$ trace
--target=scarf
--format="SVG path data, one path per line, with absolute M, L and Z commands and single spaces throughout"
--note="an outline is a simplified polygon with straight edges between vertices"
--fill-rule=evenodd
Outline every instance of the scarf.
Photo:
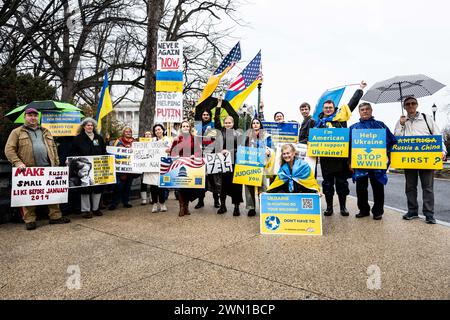
M 299 181 L 308 179 L 311 173 L 311 169 L 307 163 L 302 161 L 299 159 L 295 159 L 293 164 L 292 171 L 288 163 L 283 164 L 278 173 L 278 177 L 285 183 L 288 183 L 289 192 L 294 192 L 294 182 L 300 184 Z
M 319 116 L 319 121 L 316 123 L 315 128 L 324 128 L 328 122 L 332 122 L 335 117 L 336 117 L 337 111 L 336 109 L 335 112 L 331 115 L 325 118 L 324 115 L 320 118 Z

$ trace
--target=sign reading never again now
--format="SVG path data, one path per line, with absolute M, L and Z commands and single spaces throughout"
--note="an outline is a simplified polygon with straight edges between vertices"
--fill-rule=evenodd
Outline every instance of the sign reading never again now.
M 351 154 L 351 167 L 357 169 L 387 169 L 387 161 L 388 163 L 386 147 L 386 129 L 352 129 Z
M 328 157 L 347 158 L 349 154 L 349 128 L 315 128 L 310 130 L 309 136 L 308 147 L 308 156 L 313 157 Z

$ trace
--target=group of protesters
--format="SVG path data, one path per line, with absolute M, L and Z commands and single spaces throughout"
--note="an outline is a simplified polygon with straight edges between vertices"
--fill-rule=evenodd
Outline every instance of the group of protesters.
M 349 179 L 356 183 L 358 212 L 356 218 L 369 217 L 371 210 L 374 220 L 382 219 L 384 204 L 384 187 L 387 183 L 386 169 L 351 169 L 349 158 L 320 157 L 319 161 L 323 179 L 322 190 L 317 182 L 317 173 L 301 158 L 293 144 L 284 144 L 281 148 L 279 172 L 266 172 L 261 186 L 257 187 L 233 183 L 233 172 L 218 173 L 206 175 L 206 189 L 191 189 L 181 188 L 174 191 L 179 203 L 179 216 L 190 215 L 189 203 L 198 200 L 195 210 L 205 206 L 204 199 L 207 191 L 213 193 L 214 205 L 219 215 L 227 212 L 226 201 L 229 196 L 233 205 L 233 216 L 240 216 L 240 205 L 245 194 L 245 206 L 248 216 L 255 216 L 257 197 L 261 192 L 278 193 L 318 193 L 325 196 L 326 206 L 323 216 L 331 216 L 334 212 L 333 204 L 334 192 L 338 197 L 340 215 L 349 216 L 346 201 L 349 191 Z M 165 143 L 167 155 L 173 157 L 201 157 L 206 153 L 218 153 L 229 154 L 234 165 L 239 146 L 258 148 L 262 150 L 266 165 L 274 161 L 276 146 L 262 124 L 264 120 L 263 103 L 260 111 L 251 122 L 251 127 L 245 133 L 238 129 L 238 117 L 228 116 L 222 119 L 219 105 L 213 112 L 206 110 L 201 114 L 201 121 L 195 126 L 188 120 L 182 121 L 175 135 L 167 131 L 163 124 L 156 124 L 145 134 L 145 138 Z M 385 129 L 388 158 L 392 148 L 397 142 L 396 136 L 413 135 L 440 135 L 439 131 L 432 117 L 417 112 L 418 102 L 415 97 L 407 97 L 402 104 L 408 115 L 400 117 L 393 134 L 383 122 L 375 120 L 370 103 L 359 103 L 367 84 L 362 81 L 349 103 L 338 108 L 332 100 L 325 101 L 317 122 L 310 116 L 311 108 L 308 103 L 301 103 L 299 110 L 303 118 L 299 131 L 299 143 L 307 144 L 310 128 L 347 128 L 347 123 L 354 109 L 358 108 L 361 120 L 350 127 L 350 132 L 355 129 Z M 5 154 L 14 167 L 24 169 L 28 167 L 59 166 L 59 160 L 56 144 L 49 130 L 39 126 L 37 109 L 27 108 L 24 115 L 25 123 L 12 131 L 5 148 Z M 168 195 L 167 189 L 159 188 L 159 173 L 145 173 L 141 175 L 130 173 L 117 173 L 117 179 L 109 209 L 114 211 L 122 200 L 124 208 L 131 208 L 130 195 L 133 179 L 141 178 L 141 204 L 153 203 L 151 213 L 167 211 L 166 202 Z M 417 186 L 420 177 L 423 193 L 423 213 L 428 224 L 435 224 L 434 211 L 433 170 L 407 169 L 405 173 L 408 211 L 402 218 L 410 220 L 418 217 Z M 97 130 L 97 122 L 91 118 L 86 118 L 81 122 L 79 132 L 70 145 L 66 156 L 84 156 L 107 155 L 106 143 Z M 81 188 L 81 212 L 86 219 L 102 215 L 100 207 L 104 186 L 95 185 Z M 112 142 L 113 146 L 131 148 L 135 141 L 131 127 L 125 126 L 120 137 Z M 36 228 L 36 218 L 35 207 L 23 207 L 22 214 L 28 231 Z M 50 224 L 69 223 L 70 219 L 62 215 L 58 205 L 50 205 Z M 373 190 L 374 203 L 371 209 L 368 200 L 368 188 L 369 180 Z M 274 121 L 281 124 L 285 121 L 283 112 L 275 112 Z M 150 185 L 151 200 L 146 194 Z

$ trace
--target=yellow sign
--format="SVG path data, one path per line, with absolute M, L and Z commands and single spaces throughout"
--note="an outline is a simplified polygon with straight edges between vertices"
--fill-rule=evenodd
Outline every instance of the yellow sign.
M 386 129 L 353 129 L 352 131 L 351 148 L 351 167 L 357 169 L 387 169 L 387 163 L 388 161 L 386 147 Z
M 233 183 L 238 184 L 253 186 L 257 186 L 258 187 L 262 186 L 263 172 L 264 167 L 250 166 L 236 164 L 235 167 L 233 179 Z
M 95 184 L 96 185 L 108 184 L 112 184 L 116 182 L 115 171 L 115 160 L 114 156 L 94 156 L 93 159 L 94 176 L 93 176 Z
M 441 136 L 406 136 L 402 137 L 397 137 L 398 143 L 393 146 L 391 157 L 391 167 L 398 169 L 428 169 L 441 170 L 443 169 L 442 138 Z
M 320 198 L 318 194 L 278 194 L 262 193 L 260 205 L 261 210 L 260 219 L 260 233 L 265 234 L 290 235 L 311 235 L 313 236 L 322 235 L 322 217 L 320 207 Z
M 183 90 L 183 82 L 181 81 L 156 81 L 156 91 L 159 92 L 182 92 Z
M 308 157 L 328 157 L 347 158 L 349 154 L 349 129 L 345 128 L 316 128 L 310 130 L 308 145 Z

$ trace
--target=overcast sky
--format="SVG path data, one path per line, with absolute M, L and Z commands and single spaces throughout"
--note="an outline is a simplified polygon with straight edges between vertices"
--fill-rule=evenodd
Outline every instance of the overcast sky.
M 313 1 L 279 0 L 253 0 L 253 2 L 241 8 L 241 18 L 250 24 L 250 28 L 238 28 L 234 36 L 241 40 L 242 59 L 248 61 L 261 49 L 264 79 L 262 97 L 266 107 L 266 118 L 272 118 L 275 111 L 282 110 L 288 119 L 301 120 L 298 107 L 302 102 L 307 101 L 314 107 L 319 97 L 325 90 L 346 84 L 357 83 L 364 78 L 368 83 L 368 88 L 376 82 L 398 75 L 415 74 L 422 73 L 445 84 L 450 84 L 450 3 L 444 0 L 369 0 L 365 1 L 345 0 L 317 0 Z M 419 98 L 419 111 L 431 114 L 431 104 L 436 103 L 439 108 L 437 119 L 441 129 L 450 121 L 446 111 L 450 102 L 450 90 L 446 87 L 430 98 Z M 392 128 L 401 114 L 400 103 L 374 105 L 374 116 Z M 348 87 L 341 103 L 347 102 L 357 87 Z M 254 93 L 246 102 L 257 105 L 257 97 Z M 359 119 L 359 115 L 353 115 L 351 123 Z

